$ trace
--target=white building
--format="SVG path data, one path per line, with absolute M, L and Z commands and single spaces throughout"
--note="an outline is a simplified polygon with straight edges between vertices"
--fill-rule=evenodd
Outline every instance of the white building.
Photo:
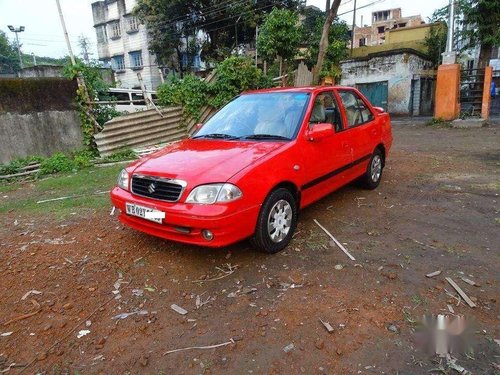
M 161 82 L 160 72 L 154 56 L 148 50 L 148 34 L 146 28 L 131 12 L 136 4 L 136 0 L 101 0 L 92 3 L 93 19 L 97 37 L 98 58 L 107 66 L 111 66 L 115 74 L 115 79 L 119 88 L 141 88 L 136 73 L 140 72 L 147 90 L 155 90 Z

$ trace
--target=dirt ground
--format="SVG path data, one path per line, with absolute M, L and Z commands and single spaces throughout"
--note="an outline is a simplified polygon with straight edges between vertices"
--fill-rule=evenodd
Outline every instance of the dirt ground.
M 500 361 L 499 330 L 500 233 L 499 192 L 500 139 L 498 127 L 465 130 L 429 127 L 404 122 L 394 127 L 395 143 L 378 190 L 367 191 L 351 184 L 302 211 L 298 230 L 289 248 L 275 256 L 256 253 L 248 242 L 217 250 L 186 246 L 151 237 L 122 226 L 110 213 L 110 206 L 61 220 L 52 215 L 8 213 L 0 217 L 0 372 L 34 374 L 422 374 L 434 373 L 457 374 L 446 367 L 446 362 L 419 349 L 415 333 L 423 314 L 449 313 L 448 305 L 468 318 L 475 342 L 473 350 L 454 354 L 458 364 L 474 374 L 498 374 Z M 350 261 L 312 221 L 316 219 L 347 246 L 357 261 Z M 474 308 L 455 298 L 455 291 L 444 279 L 450 276 L 478 306 Z M 0 197 L 0 202 L 30 194 L 30 183 Z M 229 343 L 223 347 L 166 353 L 173 349 Z M 184 316 L 169 307 L 174 303 L 188 311 Z M 329 334 L 319 320 L 329 322 L 335 331 Z M 442 274 L 428 279 L 425 274 L 442 269 Z M 481 286 L 469 286 L 461 277 L 473 280 Z

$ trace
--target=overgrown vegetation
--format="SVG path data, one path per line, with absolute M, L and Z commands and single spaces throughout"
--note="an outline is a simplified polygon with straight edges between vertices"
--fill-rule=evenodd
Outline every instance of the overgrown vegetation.
M 82 129 L 84 144 L 87 149 L 97 153 L 93 138 L 93 135 L 97 132 L 97 128 L 114 117 L 120 115 L 115 106 L 111 105 L 91 105 L 87 102 L 97 99 L 98 93 L 106 93 L 110 86 L 102 79 L 99 63 L 93 62 L 88 64 L 78 61 L 76 65 L 69 64 L 65 66 L 64 71 L 65 76 L 71 79 L 77 79 L 80 75 L 85 82 L 86 87 L 86 91 L 80 86 L 77 91 L 77 103 L 79 112 L 79 116 L 82 124 Z M 103 100 L 111 99 L 101 95 Z
M 0 176 L 16 174 L 26 171 L 26 167 L 39 164 L 39 171 L 35 174 L 29 176 L 34 178 L 51 174 L 70 172 L 76 172 L 80 170 L 86 169 L 92 166 L 97 162 L 101 163 L 116 162 L 134 159 L 138 156 L 130 149 L 123 149 L 105 158 L 97 159 L 93 151 L 84 149 L 67 155 L 59 152 L 47 158 L 36 156 L 25 158 L 17 159 L 7 164 L 0 165 Z
M 183 107 L 186 118 L 193 118 L 199 120 L 202 108 L 207 105 L 211 105 L 218 108 L 224 105 L 237 95 L 243 91 L 261 88 L 271 87 L 272 82 L 268 77 L 264 76 L 261 70 L 255 67 L 253 63 L 250 59 L 243 57 L 237 57 L 233 56 L 220 63 L 217 67 L 217 81 L 213 84 L 209 84 L 197 77 L 189 74 L 182 79 L 175 79 L 172 83 L 161 85 L 158 89 L 158 98 L 159 104 L 164 106 L 173 105 L 178 105 Z

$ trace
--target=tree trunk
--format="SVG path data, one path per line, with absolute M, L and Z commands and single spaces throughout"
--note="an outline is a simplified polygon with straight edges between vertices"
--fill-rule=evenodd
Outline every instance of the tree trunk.
M 492 45 L 490 44 L 482 44 L 480 47 L 480 51 L 478 60 L 478 64 L 477 68 L 479 69 L 483 69 L 490 64 L 489 63 L 492 53 Z
M 334 0 L 332 6 L 327 12 L 327 17 L 323 26 L 322 33 L 319 45 L 319 49 L 318 53 L 317 62 L 313 69 L 313 84 L 318 84 L 319 80 L 319 76 L 323 66 L 324 60 L 329 43 L 328 37 L 330 28 L 337 14 L 339 6 L 340 6 L 341 0 Z M 330 2 L 327 0 L 327 4 Z

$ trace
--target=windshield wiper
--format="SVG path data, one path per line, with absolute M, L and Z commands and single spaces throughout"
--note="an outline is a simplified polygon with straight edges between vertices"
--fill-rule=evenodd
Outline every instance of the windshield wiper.
M 220 133 L 209 133 L 211 134 L 206 134 L 192 137 L 192 139 L 203 138 L 222 139 L 236 139 L 240 138 L 232 135 Z
M 278 135 L 266 134 L 252 134 L 254 135 L 250 135 L 242 137 L 242 138 L 247 139 L 254 139 L 258 140 L 260 139 L 279 140 L 290 140 L 290 138 Z

